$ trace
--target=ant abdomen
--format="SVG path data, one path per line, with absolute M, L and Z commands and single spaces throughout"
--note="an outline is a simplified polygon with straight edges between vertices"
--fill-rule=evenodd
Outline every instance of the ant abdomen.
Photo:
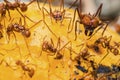
M 31 34 L 29 30 L 27 29 L 23 29 L 25 30 L 21 31 L 24 36 L 28 38 L 28 36 L 29 38 Z

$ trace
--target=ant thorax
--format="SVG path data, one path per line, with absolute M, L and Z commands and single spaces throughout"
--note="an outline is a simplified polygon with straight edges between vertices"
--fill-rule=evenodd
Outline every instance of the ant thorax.
M 62 20 L 63 16 L 62 17 L 62 12 L 57 10 L 55 10 L 52 14 L 53 18 L 57 21 L 58 21 Z
M 54 46 L 47 41 L 44 41 L 42 45 L 42 50 L 52 52 L 56 52 L 57 50 L 58 49 L 54 48 Z
M 20 32 L 25 29 L 24 27 L 19 25 L 19 24 L 15 23 L 16 24 L 13 24 L 14 29 L 13 27 L 14 31 L 19 32 Z
M 87 26 L 91 27 L 96 28 L 99 23 L 100 23 L 98 18 L 97 17 L 93 17 L 93 15 L 88 14 L 90 15 L 84 14 L 86 15 L 82 15 L 82 18 L 81 23 Z

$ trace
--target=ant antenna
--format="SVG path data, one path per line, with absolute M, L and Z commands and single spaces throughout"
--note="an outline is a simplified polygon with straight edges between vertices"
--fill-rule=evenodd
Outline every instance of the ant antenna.
M 102 2 L 94 16 L 95 18 L 96 16 L 100 17 L 101 12 L 103 4 Z

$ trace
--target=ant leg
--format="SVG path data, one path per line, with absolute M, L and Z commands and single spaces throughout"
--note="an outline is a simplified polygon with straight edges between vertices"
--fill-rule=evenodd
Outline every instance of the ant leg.
M 102 64 L 101 63 L 105 58 L 105 56 L 106 58 L 109 53 L 108 48 L 107 50 L 107 54 L 102 58 L 98 64 Z
M 47 0 L 45 0 L 43 6 L 41 7 L 44 7 L 47 2 Z
M 59 48 L 60 50 L 60 38 L 59 36 L 56 48 L 57 50 Z
M 8 14 L 10 18 L 9 20 L 11 20 L 11 17 L 10 12 L 7 8 Z
M 54 48 L 54 44 L 52 38 L 51 39 L 51 43 Z
M 46 8 L 42 7 L 43 16 L 43 20 L 45 20 L 45 15 L 44 11 L 47 12 L 48 16 L 49 14 L 52 22 L 52 20 L 51 15 Z
M 27 16 L 25 15 L 23 16 L 32 22 L 35 23 L 35 21 L 34 21 Z
M 37 22 L 29 28 L 29 30 L 36 26 L 38 24 L 44 20 L 40 20 Z
M 103 4 L 101 3 L 97 11 L 94 16 L 95 18 L 96 16 L 100 17 L 101 12 Z
M 58 38 L 54 32 L 53 34 L 53 32 L 49 27 L 45 21 L 43 21 L 44 23 L 52 34 L 57 38 Z
M 27 42 L 25 37 L 23 36 L 25 42 L 28 52 L 29 53 L 25 56 L 27 61 L 28 57 L 29 59 L 29 55 L 32 59 L 33 58 L 29 48 L 29 46 Z M 27 56 L 27 57 L 26 58 L 26 56 Z
M 61 0 L 60 5 L 60 12 L 62 7 L 64 11 L 64 0 Z
M 112 38 L 112 36 L 110 36 L 107 38 L 107 42 L 110 42 Z
M 91 39 L 91 37 L 97 33 L 104 25 L 105 24 L 100 24 L 101 26 L 93 33 L 94 34 L 90 36 L 87 40 Z
M 51 23 L 52 21 L 52 14 L 53 16 L 51 5 L 51 0 L 48 0 L 49 2 L 50 13 Z
M 75 40 L 74 38 L 75 42 L 77 38 L 77 23 L 81 23 L 80 22 L 79 20 L 76 20 L 75 25 Z
M 15 43 L 18 48 L 20 53 L 20 57 L 22 57 L 22 55 L 19 45 L 18 45 L 16 36 L 14 32 L 12 31 L 13 34 L 15 39 Z
M 76 2 L 75 0 L 67 10 L 71 9 L 77 2 L 79 0 L 76 0 Z
M 66 43 L 63 47 L 58 50 L 58 52 L 59 52 L 67 46 L 71 41 L 70 41 Z
M 47 53 L 47 57 L 48 65 L 48 80 L 50 80 L 50 71 L 51 63 L 50 65 L 49 55 Z
M 78 8 L 76 8 L 74 12 L 74 15 L 72 23 L 72 27 L 70 31 L 67 32 L 69 33 L 73 30 L 75 18 L 76 18 L 76 12 L 78 12 Z
M 108 26 L 109 23 L 107 23 L 102 33 L 102 37 L 103 36 L 105 31 Z
M 37 4 L 40 11 L 41 11 L 40 4 L 39 0 L 37 0 Z
M 70 21 L 69 20 L 68 31 L 69 31 L 70 26 L 72 19 L 71 17 L 64 17 L 64 19 L 69 19 Z
M 23 17 L 25 23 L 25 18 L 26 18 L 32 22 L 35 23 L 34 21 L 27 16 L 22 14 L 19 10 L 17 7 L 16 9 L 21 16 Z

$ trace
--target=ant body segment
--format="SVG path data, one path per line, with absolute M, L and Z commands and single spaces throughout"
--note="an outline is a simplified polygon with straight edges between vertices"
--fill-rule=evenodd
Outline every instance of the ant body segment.
M 109 54 L 109 51 L 115 55 L 115 56 L 119 54 L 118 46 L 119 47 L 120 46 L 119 42 L 117 43 L 118 42 L 114 42 L 114 45 L 111 45 L 110 42 L 112 38 L 112 36 L 106 37 L 108 36 L 103 36 L 105 37 L 101 37 L 97 39 L 94 43 L 95 46 L 98 46 L 100 43 L 102 46 L 102 47 L 107 49 L 107 54 L 103 57 L 99 63 Z
M 21 66 L 22 70 L 28 73 L 29 77 L 32 78 L 35 72 L 35 70 L 34 69 L 29 67 L 22 62 L 23 61 L 18 60 L 16 63 L 16 65 Z
M 51 43 L 47 42 L 49 41 L 44 41 L 43 39 L 42 50 L 51 54 L 47 54 L 51 56 L 52 56 L 56 55 L 55 59 L 62 59 L 63 57 L 62 53 L 61 55 L 60 52 L 61 50 L 70 43 L 70 41 L 65 44 L 62 48 L 58 49 L 59 46 L 60 48 L 60 36 L 58 39 L 57 46 L 55 48 L 54 45 L 53 40 L 51 38 Z M 52 53 L 53 53 L 53 54 L 52 55 Z
M 92 15 L 90 13 L 88 14 L 83 14 L 82 11 L 82 6 L 81 8 L 82 4 L 81 0 L 79 2 L 81 3 L 79 5 L 81 6 L 79 6 L 75 9 L 73 21 L 71 22 L 73 22 L 71 30 L 67 33 L 69 33 L 73 30 L 74 20 L 75 22 L 75 40 L 77 39 L 77 26 L 78 28 L 77 23 L 83 24 L 84 26 L 85 32 L 84 33 L 85 35 L 90 37 L 89 40 L 96 32 L 97 34 L 97 30 L 98 31 L 102 28 L 103 28 L 104 25 L 106 24 L 106 25 L 102 33 L 102 35 L 103 35 L 108 25 L 108 23 L 101 20 L 100 17 L 101 12 L 102 8 L 102 6 L 103 4 L 100 5 L 96 13 Z M 76 14 L 77 11 L 79 19 L 80 20 L 77 20 L 75 21 Z
M 9 2 L 8 0 L 4 0 L 5 4 L 3 3 L 5 7 L 5 10 L 7 10 L 8 11 L 8 14 L 11 20 L 10 11 L 9 10 L 15 10 L 16 9 L 19 13 L 25 19 L 25 17 L 28 18 L 30 21 L 35 22 L 29 18 L 29 17 L 25 16 L 21 12 L 24 12 L 27 11 L 28 7 L 30 4 L 33 3 L 35 0 L 33 0 L 27 4 L 26 4 L 24 2 L 22 3 L 19 0 L 15 0 L 15 2 L 14 3 Z M 4 10 L 4 16 L 6 14 Z M 21 10 L 19 11 L 19 9 Z M 18 8 L 20 8 L 18 9 Z M 22 11 L 20 12 L 20 11 Z
M 68 26 L 68 31 L 70 26 L 72 19 L 73 18 L 65 16 L 66 10 L 64 8 L 64 0 L 60 0 L 60 8 L 61 9 L 52 11 L 51 4 L 51 0 L 48 0 L 49 6 L 50 10 L 49 12 L 46 8 L 42 7 L 43 15 L 43 19 L 45 19 L 45 17 L 44 12 L 48 12 L 46 13 L 50 15 L 51 23 L 53 18 L 54 19 L 56 23 L 60 21 L 62 25 L 62 23 L 64 19 L 70 20 Z M 72 4 L 68 9 L 68 11 L 71 7 L 72 9 L 72 6 L 78 1 L 76 1 L 73 3 Z M 39 6 L 38 4 L 38 6 L 40 9 L 41 11 L 41 8 Z M 47 0 L 45 1 L 46 3 Z M 39 2 L 38 3 L 39 5 Z

